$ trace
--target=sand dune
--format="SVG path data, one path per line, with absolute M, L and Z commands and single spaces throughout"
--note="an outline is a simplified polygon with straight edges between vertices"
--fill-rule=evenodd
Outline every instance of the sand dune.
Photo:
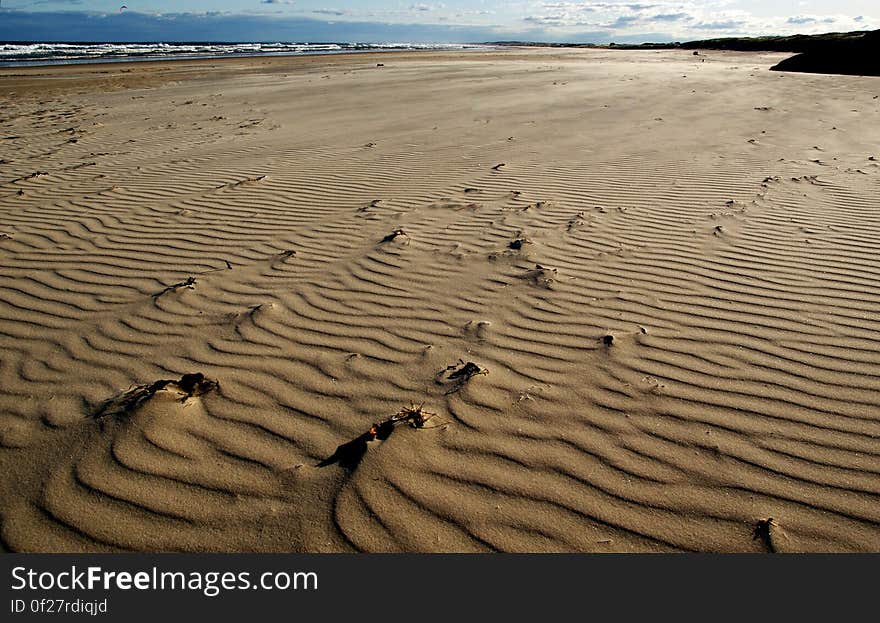
M 0 70 L 0 472 L 0 542 L 7 551 L 880 551 L 880 202 L 880 82 L 874 78 L 769 73 L 784 53 L 508 49 L 500 52 L 397 54 L 351 56 Z M 436 415 L 419 427 L 411 419 L 369 431 L 412 403 Z

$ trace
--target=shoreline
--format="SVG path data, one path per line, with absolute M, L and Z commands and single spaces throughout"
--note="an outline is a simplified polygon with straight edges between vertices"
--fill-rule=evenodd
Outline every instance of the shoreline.
M 180 54 L 152 55 L 148 53 L 133 55 L 82 57 L 83 58 L 33 59 L 0 61 L 0 68 L 43 67 L 65 65 L 85 65 L 115 63 L 137 63 L 142 62 L 235 59 L 350 54 L 398 52 L 451 51 L 488 50 L 498 46 L 471 44 L 435 44 L 411 47 L 391 44 L 384 46 L 377 44 L 301 44 L 306 46 L 313 45 L 343 45 L 362 46 L 349 49 L 320 49 L 300 51 L 261 51 L 255 52 L 207 53 L 202 54 L 181 52 Z M 176 43 L 171 45 L 185 46 L 196 45 L 251 45 L 249 44 L 225 44 L 221 43 L 199 44 Z M 112 44 L 62 44 L 66 45 L 103 46 Z M 23 45 L 60 45 L 53 43 L 32 43 Z M 286 44 L 294 47 L 298 44 Z M 127 45 L 115 43 L 111 45 Z
M 142 61 L 101 62 L 12 67 L 0 67 L 0 96 L 27 97 L 38 91 L 46 95 L 66 93 L 86 94 L 85 88 L 95 88 L 101 91 L 135 88 L 150 88 L 171 81 L 222 77 L 216 72 L 225 72 L 225 77 L 260 72 L 281 74 L 300 71 L 313 71 L 353 64 L 360 69 L 386 61 L 398 61 L 408 63 L 430 60 L 434 62 L 463 62 L 532 60 L 538 57 L 550 62 L 578 62 L 578 54 L 591 53 L 612 59 L 619 54 L 622 61 L 629 55 L 647 54 L 656 56 L 671 52 L 686 59 L 691 50 L 637 50 L 590 48 L 572 48 L 505 45 L 497 48 L 460 51 L 437 50 L 375 51 L 348 53 L 324 53 L 278 56 L 248 56 Z M 715 53 L 720 57 L 771 58 L 778 62 L 785 54 L 720 50 Z
M 182 59 L 163 59 L 145 62 L 135 61 L 107 63 L 102 62 L 13 67 L 0 67 L 0 91 L 13 96 L 22 95 L 30 90 L 43 88 L 48 92 L 81 92 L 85 84 L 97 84 L 99 89 L 139 88 L 158 85 L 170 80 L 198 79 L 205 69 L 244 74 L 257 70 L 275 72 L 312 70 L 343 65 L 351 61 L 352 54 L 332 54 L 320 53 L 283 56 L 255 56 Z M 358 61 L 364 63 L 374 63 L 389 59 L 408 61 L 418 57 L 434 55 L 439 58 L 449 55 L 447 51 L 424 50 L 413 51 L 362 52 L 356 54 Z M 47 80 L 59 80 L 64 82 L 47 84 Z M 78 77 L 77 81 L 64 80 L 72 76 Z

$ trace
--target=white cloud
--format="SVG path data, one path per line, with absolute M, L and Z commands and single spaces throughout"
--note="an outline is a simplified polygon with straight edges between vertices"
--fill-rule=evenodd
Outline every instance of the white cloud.
M 747 11 L 731 8 L 729 0 L 711 0 L 707 2 L 692 0 L 657 0 L 649 2 L 610 2 L 606 1 L 562 2 L 548 2 L 537 4 L 534 11 L 521 19 L 526 26 L 543 28 L 551 32 L 603 31 L 613 34 L 666 33 L 673 37 L 689 38 L 711 36 L 813 33 L 854 30 L 880 27 L 880 20 L 858 16 L 854 17 L 841 14 L 759 17 Z
M 323 8 L 319 9 L 312 10 L 312 13 L 322 15 L 342 16 L 348 14 L 348 11 L 332 8 Z
M 836 8 L 823 15 L 814 1 L 798 8 L 802 13 L 785 12 L 781 7 L 777 16 L 772 16 L 773 7 L 783 3 L 764 0 L 761 7 L 746 11 L 743 7 L 754 7 L 756 3 L 737 0 L 490 0 L 468 3 L 434 0 L 400 0 L 396 3 L 372 3 L 356 6 L 315 8 L 297 0 L 293 12 L 304 17 L 331 19 L 340 23 L 358 21 L 391 24 L 448 25 L 485 28 L 497 34 L 516 33 L 517 37 L 533 37 L 545 40 L 567 40 L 571 35 L 605 38 L 619 37 L 624 40 L 683 40 L 733 36 L 747 36 L 880 29 L 880 7 L 875 16 L 842 13 L 840 3 L 827 5 Z M 294 4 L 294 0 L 260 0 L 262 7 L 290 12 L 281 5 Z
M 428 12 L 443 10 L 446 6 L 442 3 L 436 4 L 431 4 L 419 3 L 410 5 L 409 10 L 419 12 Z

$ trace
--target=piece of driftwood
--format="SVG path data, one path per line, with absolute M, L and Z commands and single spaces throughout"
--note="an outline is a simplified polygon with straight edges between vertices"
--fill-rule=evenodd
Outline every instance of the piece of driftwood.
M 94 419 L 102 419 L 110 417 L 121 418 L 126 416 L 152 397 L 158 392 L 170 387 L 184 394 L 180 401 L 184 402 L 191 397 L 200 396 L 216 389 L 220 385 L 217 381 L 207 378 L 203 373 L 192 373 L 183 375 L 180 379 L 174 380 L 166 379 L 147 384 L 136 386 L 102 403 L 93 414 Z

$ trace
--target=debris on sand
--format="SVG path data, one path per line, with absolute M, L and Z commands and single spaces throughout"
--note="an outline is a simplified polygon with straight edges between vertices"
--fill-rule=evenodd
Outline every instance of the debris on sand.
M 346 469 L 353 470 L 359 463 L 367 451 L 369 442 L 375 440 L 380 433 L 374 424 L 369 431 L 345 443 L 338 446 L 332 455 L 317 463 L 315 467 L 325 467 L 337 463 Z
M 444 426 L 444 423 L 428 427 L 424 425 L 437 414 L 424 410 L 423 403 L 416 406 L 412 401 L 409 407 L 404 407 L 395 414 L 378 423 L 374 423 L 368 431 L 337 447 L 332 455 L 316 464 L 317 467 L 325 467 L 337 463 L 347 469 L 355 469 L 368 450 L 368 444 L 377 439 L 381 441 L 387 440 L 399 424 L 408 424 L 412 428 L 433 428 Z
M 506 166 L 506 163 L 501 163 L 494 165 L 492 168 L 492 170 L 499 171 L 502 167 Z
M 604 346 L 609 347 L 613 346 L 614 340 L 614 336 L 611 334 L 607 334 L 603 336 L 602 336 L 601 340 Z
M 783 534 L 777 522 L 771 516 L 770 518 L 758 520 L 754 526 L 753 530 L 752 539 L 762 541 L 769 553 L 778 553 L 778 536 Z
M 226 186 L 233 188 L 265 180 L 268 177 L 265 175 L 259 175 L 261 176 L 251 177 L 231 183 Z
M 508 245 L 510 249 L 517 250 L 521 250 L 524 245 L 528 244 L 532 244 L 531 240 L 525 237 L 520 236 L 512 240 Z
M 159 391 L 167 389 L 175 390 L 183 394 L 180 402 L 184 402 L 189 398 L 203 395 L 216 389 L 220 385 L 217 381 L 207 378 L 201 373 L 184 374 L 179 380 L 159 380 L 149 384 L 136 386 L 119 395 L 104 402 L 93 414 L 94 419 L 103 419 L 109 417 L 121 418 L 129 414 L 146 401 L 153 397 Z
M 569 220 L 567 226 L 567 231 L 571 231 L 576 228 L 582 227 L 585 223 L 585 216 L 582 210 Z
M 445 393 L 448 395 L 456 392 L 463 388 L 473 377 L 481 375 L 488 375 L 488 370 L 473 362 L 464 362 L 461 358 L 457 363 L 449 366 L 439 372 L 435 377 L 435 382 L 440 385 L 452 383 L 452 387 Z
M 395 240 L 399 237 L 409 238 L 405 231 L 401 228 L 399 228 L 384 237 L 379 243 L 385 243 L 390 242 Z
M 387 420 L 395 424 L 402 423 L 407 423 L 413 428 L 426 428 L 425 424 L 438 414 L 424 410 L 424 402 L 417 406 L 411 401 L 409 407 L 404 407 L 397 413 Z M 442 426 L 442 423 L 435 426 L 427 427 L 432 428 Z
M 37 171 L 31 174 L 17 178 L 15 178 L 9 182 L 13 184 L 20 181 L 25 181 L 39 177 L 49 175 L 49 172 L 45 171 Z
M 534 285 L 546 288 L 551 288 L 552 285 L 556 280 L 558 269 L 546 267 L 540 264 L 535 264 L 535 268 L 522 275 L 522 278 L 528 280 Z
M 380 207 L 381 199 L 374 199 L 367 204 L 356 209 L 357 213 L 364 213 L 368 212 L 373 208 Z
M 279 252 L 272 257 L 270 263 L 271 268 L 277 269 L 279 265 L 285 264 L 287 260 L 296 255 L 298 253 L 292 249 L 288 249 Z
M 565 228 L 570 231 L 579 227 L 583 227 L 586 223 L 584 213 L 579 211 L 578 213 L 568 220 L 568 224 Z
M 195 277 L 191 276 L 180 282 L 168 286 L 161 291 L 152 295 L 152 299 L 157 299 L 169 292 L 173 292 L 183 288 L 193 289 L 197 281 Z
M 460 361 L 460 364 L 456 364 L 447 368 L 446 370 L 453 370 L 455 371 L 448 375 L 448 379 L 462 379 L 466 381 L 475 376 L 488 374 L 488 370 L 482 368 L 473 362 L 466 362 Z
M 792 177 L 790 181 L 797 182 L 805 181 L 811 184 L 815 185 L 819 184 L 818 177 L 817 175 L 805 175 L 797 177 Z

